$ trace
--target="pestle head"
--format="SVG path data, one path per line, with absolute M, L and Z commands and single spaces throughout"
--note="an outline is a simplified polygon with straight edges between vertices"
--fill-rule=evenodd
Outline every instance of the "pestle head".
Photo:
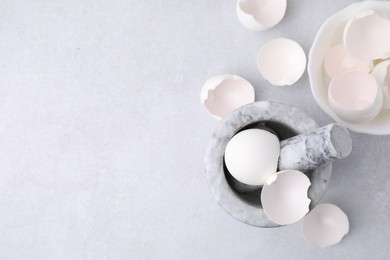
M 348 131 L 346 128 L 339 124 L 330 124 L 330 136 L 330 142 L 333 146 L 337 154 L 336 159 L 341 159 L 345 158 L 351 153 L 352 149 L 352 140 Z

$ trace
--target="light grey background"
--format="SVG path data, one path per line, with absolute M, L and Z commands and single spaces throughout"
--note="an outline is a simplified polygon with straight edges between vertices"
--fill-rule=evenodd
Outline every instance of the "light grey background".
M 340 206 L 350 218 L 350 233 L 339 245 L 323 250 L 307 243 L 302 236 L 302 223 L 276 229 L 261 229 L 242 224 L 228 215 L 218 206 L 209 190 L 203 169 L 203 160 L 208 140 L 217 122 L 209 116 L 200 104 L 199 96 L 202 85 L 211 76 L 222 73 L 236 73 L 254 83 L 257 100 L 274 100 L 297 106 L 316 119 L 321 126 L 333 121 L 318 108 L 311 95 L 307 74 L 293 87 L 273 87 L 260 77 L 255 64 L 256 51 L 267 41 L 276 37 L 289 37 L 299 42 L 307 53 L 318 29 L 328 16 L 355 1 L 351 0 L 288 0 L 287 14 L 280 24 L 267 32 L 252 33 L 240 25 L 235 14 L 236 0 L 148 0 L 144 1 L 128 0 L 74 0 L 60 1 L 38 0 L 0 0 L 0 259 L 291 259 L 385 259 L 389 256 L 390 174 L 389 146 L 390 137 L 353 134 L 354 150 L 348 159 L 335 163 L 329 188 L 323 200 Z

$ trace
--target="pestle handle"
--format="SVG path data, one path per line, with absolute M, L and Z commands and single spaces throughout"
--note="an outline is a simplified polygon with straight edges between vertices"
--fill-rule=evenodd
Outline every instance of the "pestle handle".
M 281 151 L 278 164 L 279 170 L 296 170 L 305 171 L 312 170 L 325 163 L 338 159 L 342 159 L 348 156 L 352 149 L 352 141 L 347 129 L 339 124 L 329 124 L 329 125 L 319 128 L 313 131 L 289 138 L 281 142 Z

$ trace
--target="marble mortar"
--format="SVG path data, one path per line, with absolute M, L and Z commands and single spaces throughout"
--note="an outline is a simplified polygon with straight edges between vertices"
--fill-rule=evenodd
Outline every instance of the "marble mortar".
M 278 227 L 279 225 L 272 222 L 266 215 L 261 205 L 260 199 L 261 187 L 251 186 L 240 183 L 233 178 L 227 170 L 224 163 L 224 152 L 227 144 L 232 137 L 238 132 L 245 129 L 259 127 L 272 129 L 279 137 L 282 140 L 317 129 L 319 127 L 314 120 L 298 109 L 281 103 L 266 101 L 261 101 L 246 105 L 232 112 L 221 121 L 213 133 L 208 147 L 205 159 L 205 169 L 210 188 L 220 206 L 228 213 L 236 219 L 247 224 L 259 227 Z M 320 201 L 326 190 L 331 175 L 332 167 L 332 163 L 328 162 L 311 171 L 304 172 L 310 178 L 311 184 L 307 195 L 311 199 L 310 210 Z

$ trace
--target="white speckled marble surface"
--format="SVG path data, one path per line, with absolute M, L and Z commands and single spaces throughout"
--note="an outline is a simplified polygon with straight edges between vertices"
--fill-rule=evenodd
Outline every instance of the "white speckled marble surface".
M 309 244 L 302 237 L 302 222 L 276 229 L 261 229 L 246 225 L 232 218 L 218 206 L 207 184 L 203 162 L 209 138 L 217 123 L 203 109 L 199 101 L 199 94 L 203 83 L 211 76 L 222 73 L 236 73 L 248 79 L 255 86 L 257 99 L 285 102 L 302 109 L 323 126 L 333 121 L 320 110 L 312 97 L 306 72 L 299 85 L 288 87 L 273 87 L 266 83 L 257 71 L 255 62 L 256 52 L 267 41 L 275 37 L 289 37 L 299 42 L 307 53 L 319 26 L 329 16 L 355 0 L 288 0 L 288 9 L 285 19 L 275 28 L 263 33 L 251 33 L 241 26 L 235 15 L 235 0 L 201 0 L 197 1 L 169 0 L 128 1 L 122 0 L 103 1 L 77 0 L 60 1 L 0 0 L 0 259 L 306 259 L 386 259 L 390 253 L 388 244 L 390 205 L 390 162 L 389 158 L 390 136 L 373 136 L 352 133 L 354 148 L 351 155 L 344 161 L 335 162 L 328 190 L 323 200 L 340 206 L 350 218 L 351 232 L 339 245 L 323 250 Z

